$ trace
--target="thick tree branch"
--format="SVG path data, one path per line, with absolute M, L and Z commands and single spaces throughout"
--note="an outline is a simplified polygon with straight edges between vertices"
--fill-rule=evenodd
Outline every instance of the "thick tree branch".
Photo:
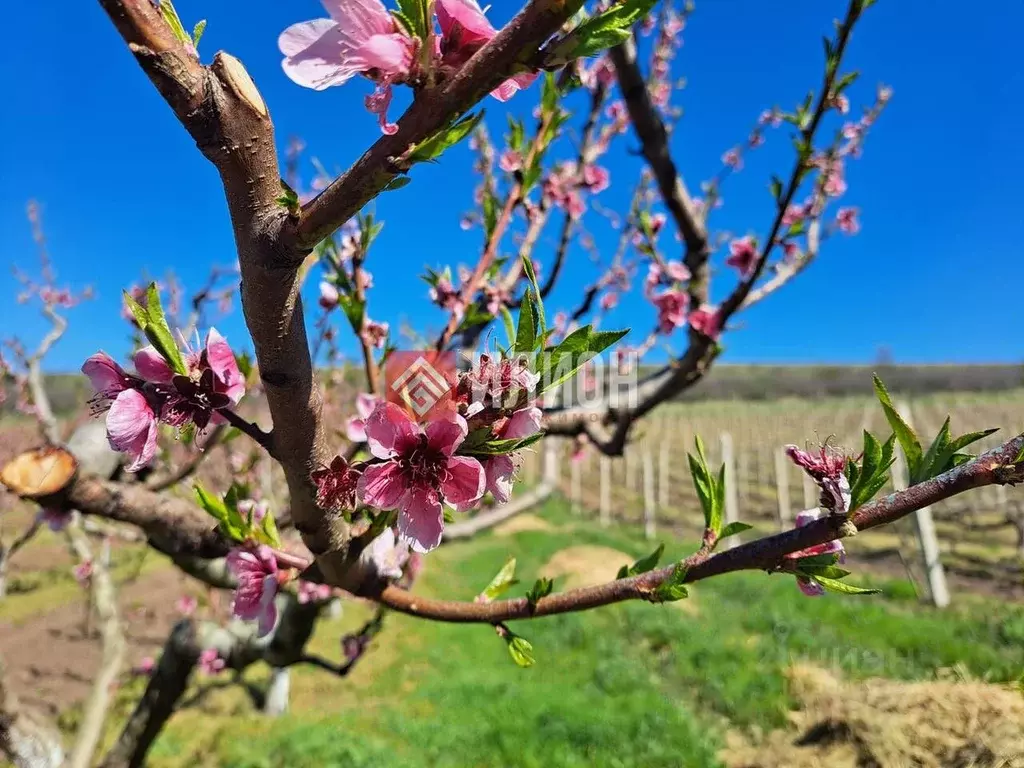
M 146 753 L 174 711 L 176 705 L 186 691 L 191 675 L 197 663 L 201 650 L 196 639 L 195 627 L 190 619 L 182 619 L 173 629 L 165 644 L 159 662 L 150 679 L 143 695 L 124 727 L 120 736 L 101 764 L 102 768 L 134 768 L 143 765 Z
M 636 576 L 552 595 L 532 604 L 525 598 L 480 603 L 438 600 L 418 596 L 394 586 L 386 587 L 376 599 L 390 608 L 414 616 L 449 622 L 491 623 L 578 611 L 633 599 L 652 600 L 657 587 L 672 575 L 677 567 L 673 565 Z M 1015 464 L 1024 449 L 1023 433 L 974 460 L 932 479 L 867 504 L 854 514 L 850 520 L 858 531 L 891 523 L 917 510 L 973 488 L 1024 481 L 1024 463 Z M 685 583 L 691 583 L 729 572 L 753 569 L 773 571 L 782 568 L 785 555 L 852 534 L 843 516 L 829 516 L 803 527 L 747 543 L 709 557 L 702 551 L 681 562 L 687 569 Z
M 87 538 L 78 521 L 73 521 L 67 530 L 72 547 L 80 561 L 91 563 L 91 585 L 92 603 L 98 619 L 102 649 L 100 667 L 95 676 L 68 764 L 72 768 L 88 768 L 101 738 L 104 724 L 111 703 L 115 685 L 122 666 L 126 650 L 126 644 L 118 610 L 116 593 L 110 573 L 103 558 L 94 558 Z
M 17 698 L 5 683 L 2 660 L 0 660 L 0 755 L 8 760 L 17 768 L 59 768 L 64 765 L 65 753 L 59 734 L 53 726 L 34 713 L 30 713 L 23 709 Z

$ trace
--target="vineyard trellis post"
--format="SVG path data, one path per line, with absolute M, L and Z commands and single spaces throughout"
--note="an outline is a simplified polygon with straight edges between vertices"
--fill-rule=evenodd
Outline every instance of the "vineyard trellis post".
M 600 468 L 599 519 L 602 527 L 607 527 L 610 522 L 611 498 L 611 459 L 605 455 L 601 455 L 599 464 Z
M 735 450 L 732 435 L 723 431 L 720 435 L 721 457 L 722 463 L 725 467 L 725 482 L 726 486 L 724 518 L 724 525 L 739 521 L 739 510 L 736 474 L 736 463 Z M 732 536 L 723 542 L 723 548 L 730 548 L 739 542 L 738 537 Z
M 654 464 L 650 451 L 645 450 L 643 456 L 643 467 L 644 525 L 644 531 L 646 539 L 653 539 L 656 535 L 656 515 Z
M 788 467 L 789 463 L 785 453 L 784 447 L 780 446 L 774 451 L 774 465 L 777 495 L 779 524 L 782 531 L 790 528 L 793 520 L 790 493 Z
M 925 573 L 931 600 L 937 608 L 945 608 L 950 604 L 950 598 L 944 570 L 941 560 L 938 540 L 931 508 L 925 507 L 913 513 L 914 524 L 922 554 Z M 894 467 L 893 479 L 897 491 L 906 488 L 909 481 L 909 472 L 905 457 L 901 451 L 897 451 L 897 463 Z M 912 424 L 911 410 L 908 403 L 902 402 L 898 407 L 905 420 Z

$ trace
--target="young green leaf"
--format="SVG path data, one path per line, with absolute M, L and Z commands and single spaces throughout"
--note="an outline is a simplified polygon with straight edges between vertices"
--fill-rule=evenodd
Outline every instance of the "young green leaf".
M 652 602 L 671 602 L 686 598 L 688 595 L 688 591 L 684 584 L 688 568 L 680 561 L 675 567 L 669 577 L 664 581 L 655 589 L 650 598 Z
M 533 586 L 528 592 L 526 597 L 531 606 L 535 606 L 539 600 L 551 594 L 553 587 L 553 582 L 550 578 L 542 577 L 537 579 Z
M 734 521 L 724 526 L 719 537 L 721 541 L 731 536 L 736 535 L 752 528 L 750 524 L 742 523 L 744 522 Z
M 493 600 L 497 598 L 515 584 L 519 582 L 515 579 L 516 559 L 513 557 L 509 557 L 503 566 L 491 581 L 481 594 L 488 601 Z
M 873 379 L 876 394 L 883 408 L 884 414 L 904 452 L 907 459 L 909 473 L 911 478 L 915 477 L 920 466 L 922 455 L 922 448 L 917 435 L 893 404 L 887 389 L 879 377 L 875 375 Z
M 445 151 L 459 142 L 467 136 L 478 126 L 484 115 L 484 109 L 474 115 L 467 115 L 439 131 L 416 146 L 407 156 L 410 163 L 431 161 L 437 158 Z
M 815 575 L 810 578 L 828 591 L 841 594 L 854 595 L 878 594 L 882 590 L 863 588 L 859 587 L 834 579 L 823 576 Z
M 525 293 L 521 304 L 515 344 L 513 350 L 515 354 L 532 354 L 536 347 L 538 329 L 537 324 L 536 306 L 532 287 L 528 288 Z
M 533 666 L 535 662 L 532 644 L 524 638 L 510 631 L 508 631 L 505 637 L 509 653 L 515 663 L 519 666 L 525 668 Z
M 617 574 L 616 578 L 619 579 L 630 577 L 653 570 L 657 565 L 664 550 L 664 544 L 659 544 L 659 546 L 650 554 L 636 561 L 631 565 L 621 567 Z
M 158 289 L 155 283 L 151 283 L 146 290 L 145 307 L 124 291 L 124 300 L 132 313 L 140 329 L 158 352 L 166 361 L 175 373 L 186 374 L 186 366 L 168 325 L 162 308 Z

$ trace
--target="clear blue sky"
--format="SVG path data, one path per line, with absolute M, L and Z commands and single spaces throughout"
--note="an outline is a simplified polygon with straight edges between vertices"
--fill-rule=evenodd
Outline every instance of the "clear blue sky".
M 884 344 L 899 362 L 1024 361 L 1022 285 L 1024 126 L 1024 67 L 1011 41 L 1024 23 L 1024 4 L 1004 0 L 972 6 L 945 0 L 879 0 L 857 29 L 847 63 L 863 73 L 850 95 L 862 104 L 881 80 L 894 86 L 895 98 L 868 141 L 865 157 L 849 167 L 846 203 L 862 207 L 863 232 L 855 238 L 830 240 L 818 264 L 783 292 L 741 318 L 743 327 L 725 338 L 729 362 L 870 362 Z M 157 275 L 172 267 L 189 285 L 199 283 L 210 265 L 234 260 L 230 225 L 217 176 L 139 70 L 96 2 L 17 3 L 6 9 L 8 38 L 0 53 L 0 69 L 8 73 L 0 141 L 0 220 L 4 262 L 34 266 L 35 255 L 23 210 L 29 197 L 42 202 L 50 247 L 64 282 L 95 285 L 100 298 L 73 310 L 71 329 L 48 361 L 51 369 L 70 370 L 97 347 L 123 354 L 128 339 L 117 306 L 119 291 L 145 272 Z M 776 4 L 748 0 L 698 0 L 676 67 L 690 82 L 679 99 L 687 114 L 674 139 L 675 155 L 692 187 L 718 170 L 720 153 L 744 137 L 761 109 L 777 102 L 790 107 L 820 81 L 821 37 L 846 5 L 839 0 L 794 0 Z M 361 104 L 370 85 L 360 81 L 320 93 L 293 85 L 281 72 L 276 36 L 290 23 L 323 15 L 316 0 L 175 0 L 186 24 L 204 17 L 210 22 L 200 49 L 206 62 L 221 47 L 244 60 L 272 110 L 281 144 L 298 133 L 329 169 L 343 169 L 380 134 Z M 377 279 L 369 314 L 396 327 L 403 320 L 423 330 L 440 326 L 442 316 L 425 302 L 425 285 L 417 278 L 424 266 L 473 261 L 479 251 L 481 233 L 460 231 L 459 217 L 471 204 L 470 154 L 459 147 L 434 166 L 415 168 L 412 185 L 379 199 L 375 209 L 388 223 L 369 264 Z M 788 172 L 790 154 L 786 137 L 780 134 L 724 190 L 726 206 L 713 224 L 735 231 L 764 232 L 770 217 L 768 174 Z M 16 286 L 6 268 L 0 274 L 4 310 L 0 335 L 19 334 L 32 344 L 44 327 L 35 313 L 12 304 Z M 638 159 L 620 151 L 607 160 L 617 186 L 601 195 L 609 206 L 627 197 Z M 595 271 L 579 253 L 551 307 L 569 303 L 578 287 L 593 279 Z M 649 329 L 653 316 L 639 298 L 623 303 L 606 325 Z M 236 345 L 247 340 L 238 312 L 218 325 Z M 513 113 L 528 116 L 538 94 L 528 91 L 509 102 Z M 508 0 L 497 0 L 489 15 L 502 23 L 517 7 Z M 503 107 L 489 99 L 488 120 L 498 131 L 504 122 Z M 595 223 L 599 246 L 613 248 L 608 229 Z

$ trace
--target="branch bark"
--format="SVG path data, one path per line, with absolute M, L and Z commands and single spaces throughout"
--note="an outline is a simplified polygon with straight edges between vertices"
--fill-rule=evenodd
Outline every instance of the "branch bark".
M 125 656 L 126 644 L 119 616 L 116 591 L 104 558 L 94 558 L 87 537 L 77 520 L 68 526 L 68 535 L 73 549 L 80 560 L 92 562 L 91 579 L 92 603 L 97 615 L 101 637 L 102 650 L 100 667 L 95 677 L 68 764 L 72 768 L 88 768 L 102 735 L 103 727 L 111 703 L 113 690 Z
M 396 611 L 423 618 L 455 623 L 492 623 L 579 611 L 633 599 L 653 600 L 656 588 L 672 575 L 676 568 L 674 564 L 633 577 L 551 595 L 531 604 L 526 598 L 513 599 L 483 603 L 437 600 L 414 595 L 394 585 L 386 587 L 376 599 Z M 1024 482 L 1024 463 L 1016 463 L 1024 449 L 1024 433 L 993 450 L 957 468 L 924 482 L 865 505 L 850 518 L 856 530 L 864 530 L 891 523 L 918 510 L 970 489 L 992 484 Z M 802 527 L 747 543 L 711 556 L 702 551 L 680 562 L 687 570 L 684 583 L 691 583 L 730 572 L 754 569 L 773 571 L 781 567 L 787 554 L 849 535 L 844 516 L 829 516 Z

